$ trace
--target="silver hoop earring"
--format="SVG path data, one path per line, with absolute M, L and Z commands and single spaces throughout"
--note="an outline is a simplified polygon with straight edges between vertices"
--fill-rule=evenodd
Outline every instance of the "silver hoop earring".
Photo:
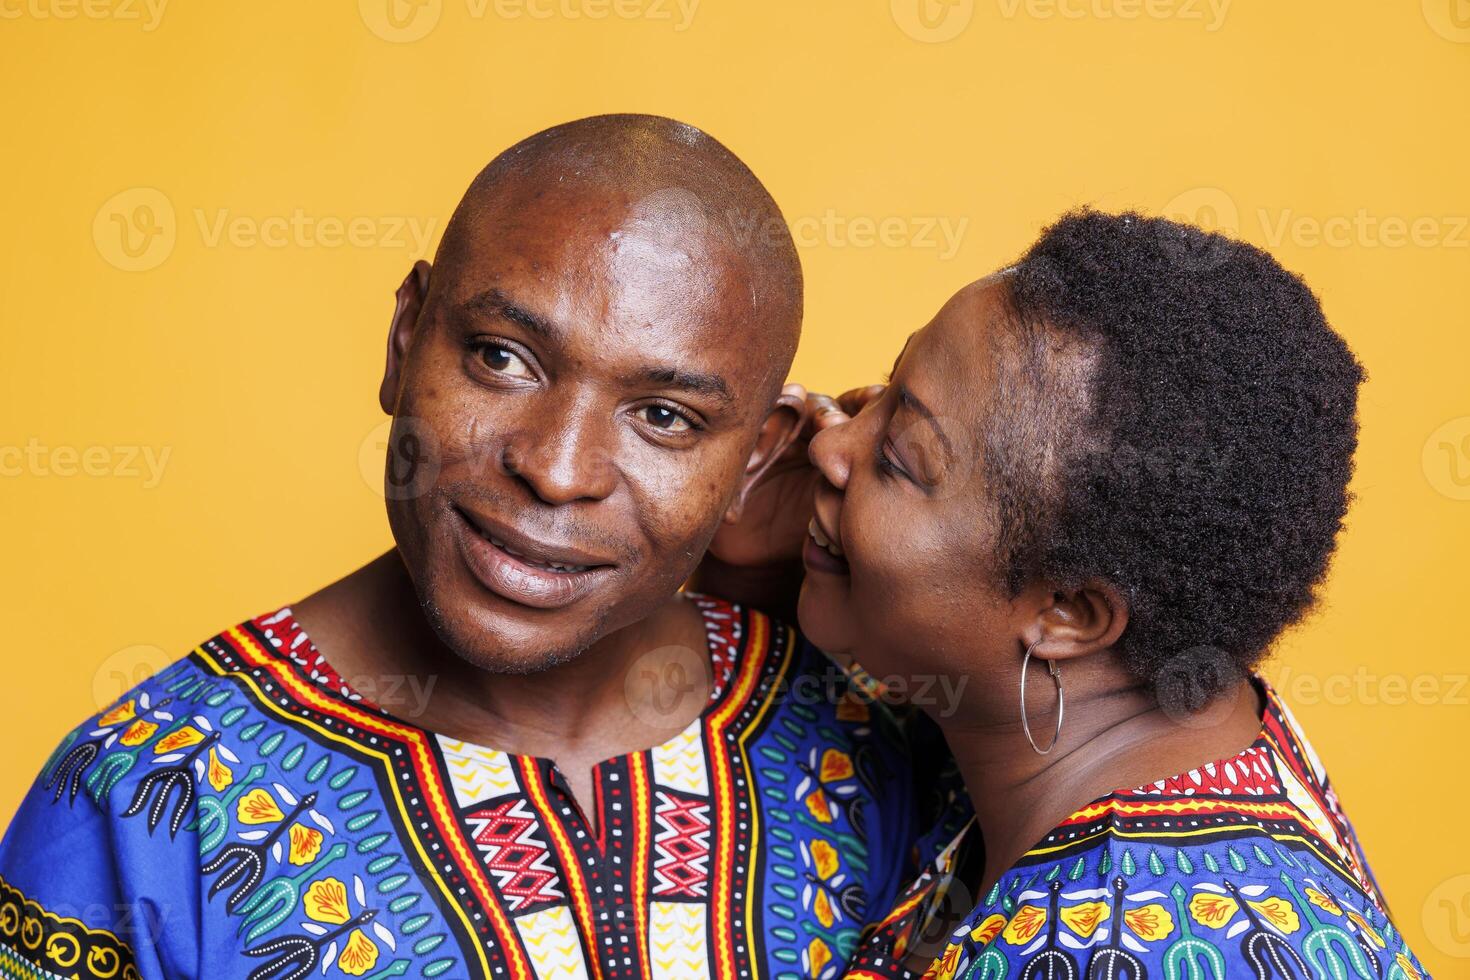
M 1054 734 L 1050 744 L 1044 749 L 1038 746 L 1032 734 L 1027 717 L 1026 704 L 1026 689 L 1027 669 L 1036 643 L 1032 644 L 1026 651 L 1022 666 L 1020 692 L 1021 719 L 1025 736 L 1036 754 L 1047 755 L 1055 746 L 1059 738 L 1063 720 L 1064 706 L 1063 688 L 1060 668 L 1054 660 L 1045 660 L 1054 683 L 1057 695 L 1057 716 Z

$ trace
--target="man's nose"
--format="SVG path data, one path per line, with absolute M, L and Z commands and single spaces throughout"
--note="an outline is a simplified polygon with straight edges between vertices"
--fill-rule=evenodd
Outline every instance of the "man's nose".
M 550 505 L 562 505 L 584 500 L 599 500 L 611 495 L 616 485 L 617 471 L 613 458 L 611 425 L 600 422 L 587 410 L 573 410 L 557 415 L 542 415 L 527 422 L 503 447 L 501 461 L 504 470 L 521 481 L 542 501 Z
M 851 471 L 852 460 L 851 445 L 856 427 L 854 419 L 848 420 L 825 428 L 814 435 L 809 445 L 809 459 L 830 485 L 839 490 L 845 490 Z

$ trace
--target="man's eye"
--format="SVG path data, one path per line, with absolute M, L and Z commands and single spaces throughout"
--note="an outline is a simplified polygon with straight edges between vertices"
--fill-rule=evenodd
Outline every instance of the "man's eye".
M 672 432 L 690 431 L 693 427 L 689 419 L 680 413 L 668 407 L 659 405 L 645 406 L 641 411 L 646 422 L 657 428 Z
M 491 343 L 481 345 L 480 356 L 486 366 L 499 373 L 514 377 L 532 377 L 533 375 L 526 361 L 513 351 L 503 345 Z

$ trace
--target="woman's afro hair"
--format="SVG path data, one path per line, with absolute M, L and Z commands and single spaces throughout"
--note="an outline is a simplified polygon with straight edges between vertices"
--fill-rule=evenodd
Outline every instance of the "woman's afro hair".
M 1077 424 L 1050 425 L 1045 448 L 993 432 L 987 458 L 1005 532 L 1002 558 L 1013 588 L 1031 577 L 1075 585 L 1100 579 L 1112 583 L 1128 600 L 1131 618 L 1117 648 L 1132 671 L 1152 685 L 1165 710 L 1196 711 L 1256 667 L 1274 638 L 1311 608 L 1343 523 L 1358 429 L 1355 401 L 1365 373 L 1305 283 L 1257 247 L 1162 218 L 1081 210 L 1058 219 L 1005 276 L 1020 336 L 1043 374 L 1049 349 L 1078 344 L 1089 354 L 1083 380 L 1064 385 L 1060 401 L 1072 402 Z

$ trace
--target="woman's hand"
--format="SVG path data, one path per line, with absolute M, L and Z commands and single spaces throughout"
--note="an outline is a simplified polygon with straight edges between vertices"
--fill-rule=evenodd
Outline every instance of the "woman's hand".
M 799 561 L 813 510 L 814 493 L 823 476 L 811 465 L 808 453 L 810 442 L 817 432 L 847 420 L 881 391 L 882 386 L 854 389 L 836 399 L 821 393 L 807 392 L 802 385 L 788 384 L 783 391 L 805 397 L 805 417 L 801 432 L 782 456 L 772 463 L 758 483 L 749 491 L 739 520 L 733 524 L 722 524 L 711 544 L 709 554 L 725 564 L 746 568 L 770 566 Z
M 811 464 L 807 451 L 814 434 L 848 420 L 884 391 L 881 384 L 852 390 L 835 399 L 825 394 L 807 392 L 802 385 L 788 384 L 783 391 L 805 398 L 804 424 L 798 437 L 748 492 L 739 520 L 721 525 L 690 583 L 691 588 L 780 613 L 793 609 L 802 576 L 801 554 L 813 510 L 814 493 L 823 476 Z

